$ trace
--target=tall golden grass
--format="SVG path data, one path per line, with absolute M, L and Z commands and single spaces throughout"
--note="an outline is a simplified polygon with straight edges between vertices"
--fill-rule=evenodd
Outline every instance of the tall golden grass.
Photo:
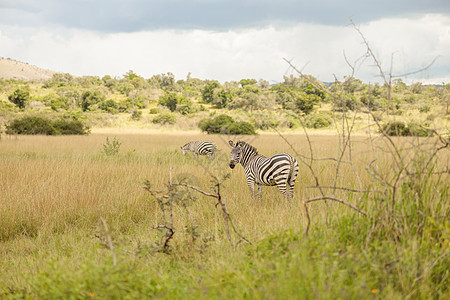
M 151 226 L 156 220 L 159 213 L 157 206 L 153 205 L 142 186 L 145 179 L 149 180 L 156 189 L 164 189 L 171 172 L 175 179 L 188 178 L 192 184 L 206 190 L 211 186 L 211 175 L 231 173 L 231 178 L 223 184 L 223 196 L 236 220 L 250 239 L 267 233 L 294 226 L 303 226 L 305 216 L 300 202 L 317 194 L 313 178 L 305 165 L 301 163 L 293 201 L 286 204 L 276 187 L 264 187 L 261 202 L 251 201 L 242 166 L 232 170 L 228 167 L 229 154 L 228 137 L 176 134 L 162 134 L 135 135 L 114 135 L 122 143 L 118 156 L 106 156 L 102 151 L 107 135 L 98 134 L 72 137 L 21 136 L 2 139 L 0 167 L 2 171 L 0 183 L 2 192 L 0 196 L 1 220 L 15 224 L 3 224 L 2 235 L 31 234 L 63 230 L 75 226 L 92 226 L 100 216 L 115 219 L 114 223 L 126 225 L 130 222 L 144 222 Z M 202 156 L 197 162 L 191 155 L 182 156 L 179 147 L 190 140 L 213 140 L 219 148 L 215 161 L 210 162 Z M 277 153 L 288 152 L 295 154 L 289 145 L 276 135 L 263 135 L 255 138 L 247 138 L 263 155 L 270 156 Z M 363 186 L 368 186 L 371 179 L 364 170 L 371 158 L 365 136 L 354 140 L 353 160 Z M 312 136 L 311 144 L 316 158 L 337 157 L 339 145 L 339 138 L 330 136 Z M 214 219 L 207 220 L 215 210 L 213 200 L 199 197 L 192 210 L 202 225 L 209 229 L 216 226 Z M 336 173 L 335 167 L 328 160 L 315 162 L 322 185 L 333 186 Z M 359 183 L 351 166 L 344 164 L 339 168 L 338 185 L 358 189 Z M 304 135 L 287 135 L 288 139 L 299 155 L 309 156 L 309 145 Z M 323 204 L 315 204 L 312 213 L 316 221 L 325 216 L 322 210 Z M 344 207 L 337 205 L 335 211 L 347 211 Z M 341 195 L 347 192 L 336 192 Z
M 232 175 L 221 186 L 221 194 L 239 232 L 247 239 L 255 243 L 269 235 L 288 230 L 304 231 L 308 223 L 302 201 L 320 195 L 308 166 L 311 149 L 315 159 L 339 157 L 343 137 L 331 136 L 309 136 L 310 142 L 305 135 L 285 135 L 288 144 L 280 136 L 271 134 L 242 138 L 257 148 L 262 155 L 269 156 L 286 151 L 298 157 L 300 168 L 292 202 L 287 203 L 276 187 L 263 187 L 261 202 L 251 199 L 242 167 L 229 169 L 229 137 L 170 132 L 163 134 L 93 134 L 89 136 L 32 136 L 2 137 L 0 145 L 0 253 L 5 259 L 0 264 L 0 268 L 9 272 L 13 277 L 1 277 L 11 285 L 26 286 L 26 278 L 20 274 L 35 274 L 42 263 L 40 255 L 54 255 L 56 259 L 83 260 L 83 253 L 91 253 L 86 248 L 95 247 L 95 237 L 101 230 L 100 218 L 104 218 L 114 234 L 114 243 L 121 243 L 120 237 L 127 237 L 131 250 L 146 242 L 154 240 L 158 233 L 151 229 L 162 222 L 161 210 L 156 202 L 143 187 L 144 180 L 150 180 L 153 190 L 165 190 L 170 179 L 174 182 L 182 180 L 205 191 L 212 191 L 214 176 Z M 372 141 L 365 136 L 354 136 L 352 140 L 352 153 L 344 156 L 338 170 L 335 160 L 316 160 L 312 162 L 316 175 L 322 186 L 335 186 L 356 189 L 376 189 L 375 179 L 365 170 L 376 154 L 379 174 L 389 174 L 393 164 L 390 153 L 384 152 L 385 140 Z M 195 255 L 186 244 L 190 237 L 184 229 L 192 223 L 198 227 L 202 238 L 214 238 L 217 247 L 233 252 L 233 246 L 227 241 L 223 216 L 214 199 L 194 193 L 197 199 L 186 207 L 173 206 L 174 226 L 177 231 L 171 243 L 178 255 Z M 348 215 L 360 216 L 356 211 L 338 203 L 321 201 L 309 204 L 312 229 L 325 230 L 323 225 Z M 219 148 L 213 161 L 201 156 L 197 161 L 191 154 L 183 156 L 179 147 L 191 140 L 213 140 Z M 380 204 L 370 199 L 344 189 L 335 191 L 333 195 L 367 211 Z M 121 143 L 119 154 L 108 156 L 102 152 L 107 137 L 116 137 Z M 399 144 L 409 149 L 410 139 L 398 139 Z M 440 198 L 435 196 L 436 205 L 447 206 L 441 211 L 448 211 L 448 203 L 438 203 Z M 446 153 L 439 160 L 448 165 L 449 157 Z M 379 195 L 378 200 L 387 195 Z M 224 260 L 216 264 L 226 264 Z

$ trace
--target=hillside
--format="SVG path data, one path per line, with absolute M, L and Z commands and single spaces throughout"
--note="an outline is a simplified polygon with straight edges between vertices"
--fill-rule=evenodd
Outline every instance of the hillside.
M 44 69 L 21 62 L 10 59 L 2 58 L 1 56 L 0 61 L 0 78 L 9 79 L 34 80 L 32 79 L 48 79 L 52 77 L 55 72 L 53 71 Z

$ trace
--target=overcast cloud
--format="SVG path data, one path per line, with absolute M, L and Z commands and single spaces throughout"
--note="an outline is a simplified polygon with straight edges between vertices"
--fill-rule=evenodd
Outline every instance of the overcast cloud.
M 75 75 L 120 76 L 131 70 L 146 78 L 156 74 L 171 72 L 179 79 L 185 78 L 189 71 L 193 77 L 226 81 L 250 78 L 280 81 L 291 72 L 283 58 L 289 59 L 306 73 L 325 81 L 333 81 L 335 75 L 340 79 L 351 73 L 342 53 L 352 64 L 366 53 L 360 35 L 349 24 L 349 17 L 358 25 L 386 70 L 390 68 L 390 60 L 393 54 L 393 70 L 395 74 L 403 74 L 422 68 L 437 58 L 436 62 L 427 70 L 407 77 L 404 81 L 450 82 L 450 0 L 348 1 L 288 1 L 251 0 L 229 1 L 197 0 L 192 1 L 172 0 L 147 1 L 141 0 L 124 1 L 110 0 L 95 1 L 19 0 L 8 1 L 0 0 L 0 56 L 12 58 L 41 67 Z M 366 82 L 379 81 L 378 72 L 367 58 L 356 70 L 355 76 Z

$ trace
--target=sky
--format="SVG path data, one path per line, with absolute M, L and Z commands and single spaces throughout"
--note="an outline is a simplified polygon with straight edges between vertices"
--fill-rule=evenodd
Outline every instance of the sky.
M 327 0 L 162 0 L 0 0 L 0 57 L 9 58 L 47 69 L 79 76 L 91 75 L 101 77 L 105 75 L 120 78 L 130 70 L 147 79 L 157 74 L 172 72 L 177 80 L 189 77 L 225 81 L 238 81 L 245 78 L 263 79 L 272 83 L 283 82 L 283 76 L 299 75 L 285 60 L 302 72 L 325 82 L 340 80 L 352 75 L 366 83 L 383 81 L 372 57 L 368 57 L 364 37 L 386 76 L 391 75 L 408 83 L 416 82 L 435 83 L 450 83 L 450 0 L 343 0 L 339 1 Z

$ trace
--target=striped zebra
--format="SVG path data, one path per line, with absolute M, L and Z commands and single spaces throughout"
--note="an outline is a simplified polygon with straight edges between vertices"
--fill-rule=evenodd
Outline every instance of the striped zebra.
M 194 156 L 198 159 L 198 155 L 207 155 L 210 157 L 211 161 L 214 157 L 216 146 L 213 142 L 212 142 L 193 141 L 188 143 L 181 147 L 184 156 L 188 151 L 192 152 Z
M 258 154 L 258 152 L 256 148 L 242 141 L 238 141 L 235 145 L 230 139 L 229 143 L 232 147 L 231 153 L 230 168 L 234 168 L 236 164 L 240 163 L 244 168 L 245 173 L 252 198 L 255 198 L 255 183 L 258 188 L 258 198 L 261 199 L 261 191 L 262 185 L 271 186 L 277 185 L 279 190 L 288 201 L 292 198 L 294 186 L 299 169 L 299 166 L 295 158 L 286 153 L 277 154 L 269 158 Z

